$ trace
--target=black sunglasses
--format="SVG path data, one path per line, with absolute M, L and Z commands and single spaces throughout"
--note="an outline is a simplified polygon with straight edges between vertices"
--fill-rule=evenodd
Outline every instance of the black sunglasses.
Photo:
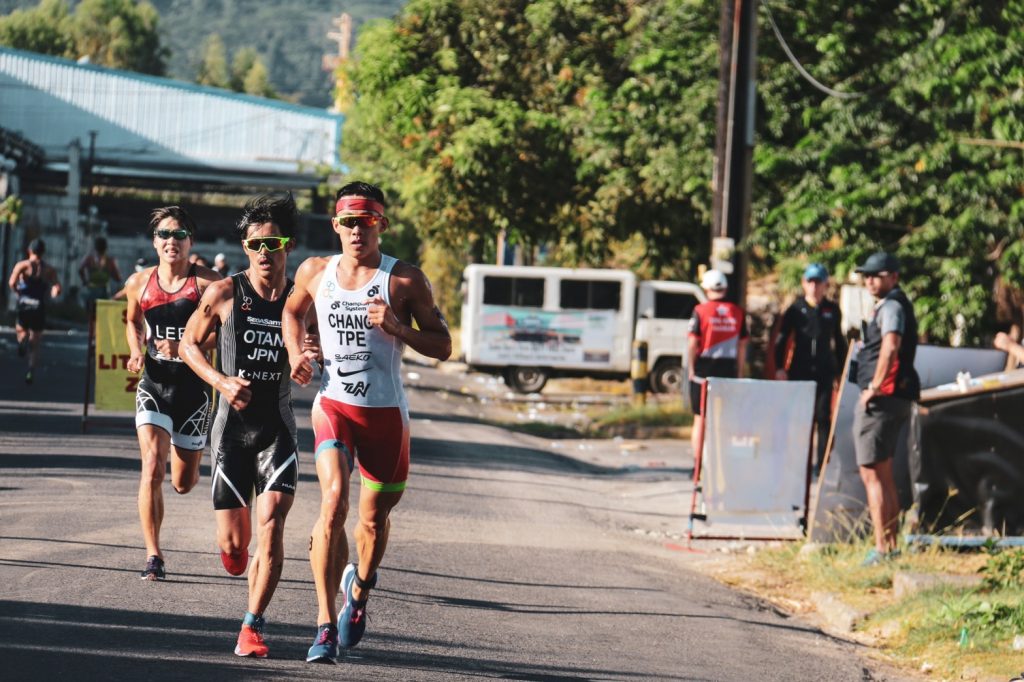
M 348 229 L 354 229 L 358 227 L 365 229 L 370 229 L 378 226 L 382 223 L 383 218 L 373 215 L 365 215 L 361 216 L 353 216 L 339 217 L 338 222 L 344 227 Z
M 243 247 L 248 251 L 256 253 L 265 248 L 267 252 L 273 253 L 282 249 L 291 241 L 291 237 L 268 237 L 250 238 L 242 240 Z
M 165 240 L 173 238 L 179 241 L 183 241 L 191 236 L 191 234 L 188 230 L 181 228 L 173 230 L 165 229 L 159 229 L 154 232 L 155 236 Z

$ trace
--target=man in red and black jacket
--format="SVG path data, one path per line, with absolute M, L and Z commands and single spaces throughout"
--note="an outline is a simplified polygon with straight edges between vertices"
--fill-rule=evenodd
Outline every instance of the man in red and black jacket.
M 831 409 L 834 384 L 847 354 L 847 343 L 841 328 L 841 315 L 838 305 L 825 297 L 828 281 L 828 272 L 822 264 L 812 263 L 805 270 L 802 280 L 804 296 L 793 303 L 783 314 L 780 330 L 775 342 L 776 379 L 814 381 L 817 386 L 814 411 L 817 439 L 815 471 L 822 465 L 831 422 Z
M 702 441 L 703 423 L 701 399 L 705 377 L 741 377 L 747 342 L 749 337 L 744 312 L 739 306 L 725 300 L 728 284 L 725 275 L 717 270 L 708 270 L 700 282 L 709 300 L 696 306 L 692 314 L 688 338 L 688 361 L 691 403 L 694 415 L 692 438 L 695 456 Z

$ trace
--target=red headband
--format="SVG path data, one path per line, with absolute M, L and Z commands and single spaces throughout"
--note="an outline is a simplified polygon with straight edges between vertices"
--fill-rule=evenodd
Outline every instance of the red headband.
M 375 200 L 357 196 L 346 196 L 338 199 L 336 203 L 336 214 L 340 214 L 343 212 L 374 212 L 384 217 L 385 209 L 383 205 Z

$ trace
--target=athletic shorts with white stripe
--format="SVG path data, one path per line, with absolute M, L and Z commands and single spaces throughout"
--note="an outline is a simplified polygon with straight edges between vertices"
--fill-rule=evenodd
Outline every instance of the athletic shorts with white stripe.
M 368 407 L 346 404 L 318 395 L 314 401 L 312 417 L 315 438 L 316 458 L 325 449 L 340 449 L 345 455 L 351 471 L 353 457 L 358 462 L 362 485 L 372 490 L 383 492 L 399 492 L 405 489 L 409 472 L 410 436 L 408 413 L 401 407 Z
M 298 477 L 297 449 L 294 422 L 289 427 L 284 420 L 271 418 L 256 424 L 242 419 L 236 411 L 229 408 L 218 410 L 212 433 L 212 491 L 214 508 L 218 510 L 248 507 L 253 498 L 269 490 L 294 495 Z
M 198 451 L 204 449 L 207 439 L 211 401 L 207 385 L 190 372 L 180 375 L 174 382 L 155 382 L 145 372 L 137 388 L 136 399 L 136 428 L 146 425 L 152 425 L 170 433 L 172 445 L 185 450 Z

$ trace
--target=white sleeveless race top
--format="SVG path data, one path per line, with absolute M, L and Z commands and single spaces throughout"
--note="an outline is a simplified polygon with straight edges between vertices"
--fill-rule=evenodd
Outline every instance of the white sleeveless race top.
M 344 290 L 336 279 L 340 255 L 332 256 L 324 270 L 314 301 L 316 309 L 324 364 L 319 395 L 333 400 L 357 406 L 372 407 L 407 407 L 400 374 L 404 344 L 396 338 L 369 324 L 365 300 L 379 296 L 390 305 L 389 285 L 392 269 L 397 260 L 381 253 L 381 262 L 376 272 L 367 284 L 357 290 Z

